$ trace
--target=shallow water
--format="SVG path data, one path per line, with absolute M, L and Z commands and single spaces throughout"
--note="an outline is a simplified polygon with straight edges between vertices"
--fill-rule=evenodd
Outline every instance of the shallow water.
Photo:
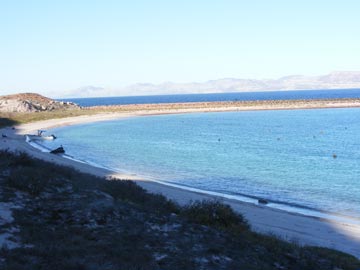
M 171 183 L 224 194 L 252 196 L 283 204 L 324 211 L 360 218 L 360 109 L 322 109 L 313 110 L 257 111 L 189 114 L 137 117 L 119 120 L 59 128 L 50 131 L 58 136 L 57 140 L 44 142 L 45 146 L 53 148 L 63 144 L 68 154 L 80 159 L 120 171 L 131 172 L 154 179 Z

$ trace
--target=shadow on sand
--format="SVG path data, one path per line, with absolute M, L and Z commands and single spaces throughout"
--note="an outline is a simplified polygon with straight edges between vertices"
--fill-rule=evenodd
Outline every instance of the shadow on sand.
M 8 118 L 1 117 L 0 115 L 0 128 L 2 128 L 15 125 L 20 124 L 16 121 Z

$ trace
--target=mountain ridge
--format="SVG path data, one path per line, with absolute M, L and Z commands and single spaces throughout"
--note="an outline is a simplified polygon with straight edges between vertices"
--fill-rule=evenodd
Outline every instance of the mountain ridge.
M 105 97 L 116 96 L 156 95 L 167 94 L 190 94 L 213 93 L 238 92 L 269 91 L 311 90 L 324 89 L 345 89 L 360 88 L 360 72 L 356 71 L 337 71 L 324 75 L 316 76 L 294 75 L 283 76 L 277 79 L 252 79 L 230 78 L 225 78 L 210 80 L 203 82 L 178 83 L 172 82 L 166 82 L 157 84 L 149 83 L 138 83 L 119 88 L 109 88 L 91 85 L 71 90 L 64 92 L 62 97 L 97 97 L 101 96 Z

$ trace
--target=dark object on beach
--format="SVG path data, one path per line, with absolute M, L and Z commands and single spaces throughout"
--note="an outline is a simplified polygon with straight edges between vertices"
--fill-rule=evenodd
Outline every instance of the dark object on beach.
M 53 154 L 65 153 L 65 151 L 63 147 L 64 146 L 61 146 L 51 151 L 49 152 Z
M 7 138 L 7 135 L 3 134 L 2 133 L 2 138 Z
M 264 205 L 268 204 L 268 201 L 264 199 L 258 199 L 258 203 L 260 204 L 264 204 Z

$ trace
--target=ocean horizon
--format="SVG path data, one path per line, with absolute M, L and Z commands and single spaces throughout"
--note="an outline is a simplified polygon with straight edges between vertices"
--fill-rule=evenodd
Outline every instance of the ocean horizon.
M 135 96 L 98 97 L 90 98 L 72 98 L 58 99 L 58 100 L 74 102 L 84 107 L 95 106 L 117 105 L 140 104 L 165 103 L 176 103 L 199 102 L 242 101 L 269 100 L 289 100 L 302 99 L 306 100 L 317 99 L 329 99 L 352 98 L 360 98 L 360 89 L 323 89 L 319 90 L 294 90 L 270 91 L 248 92 L 211 93 L 199 94 L 183 94 L 161 95 Z

